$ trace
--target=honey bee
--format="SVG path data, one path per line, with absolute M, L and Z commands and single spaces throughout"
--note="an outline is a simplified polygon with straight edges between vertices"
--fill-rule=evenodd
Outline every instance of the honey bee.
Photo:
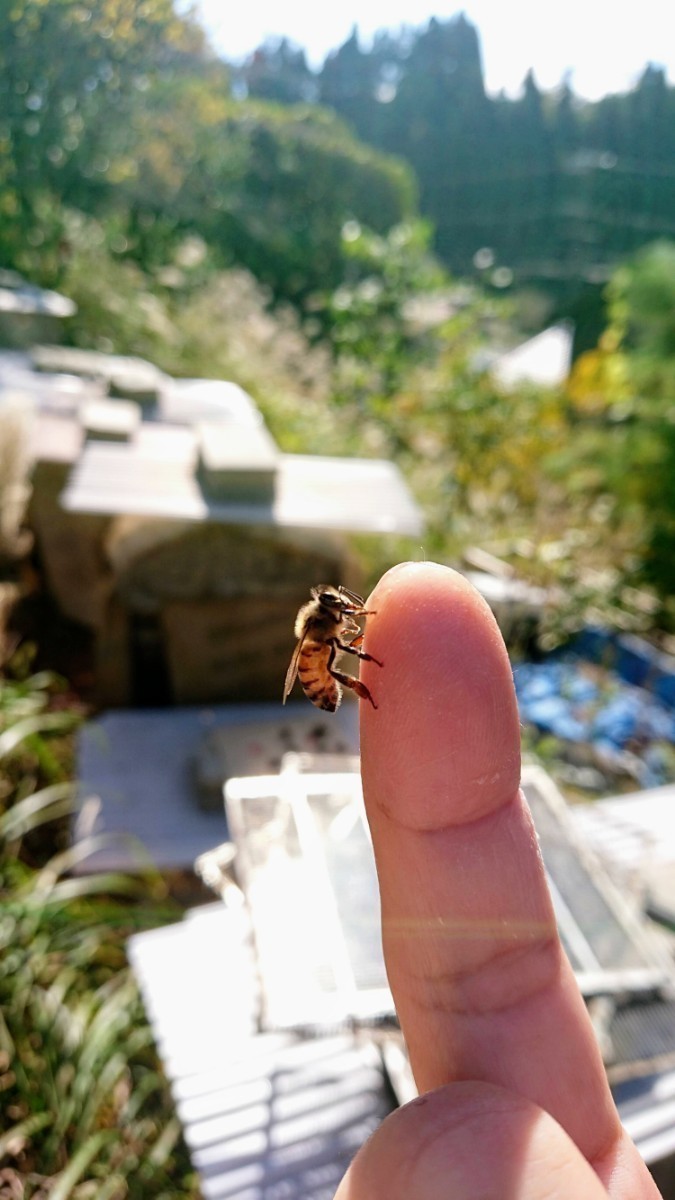
M 286 677 L 283 695 L 283 704 L 287 700 L 297 675 L 306 696 L 319 708 L 334 713 L 342 697 L 341 685 L 351 688 L 361 699 L 369 700 L 374 709 L 378 707 L 366 685 L 359 680 L 336 669 L 333 665 L 339 653 L 346 652 L 382 667 L 382 662 L 360 649 L 363 636 L 355 619 L 371 615 L 365 608 L 363 597 L 342 586 L 320 585 L 311 589 L 312 599 L 299 610 L 295 624 L 295 635 L 298 640 Z

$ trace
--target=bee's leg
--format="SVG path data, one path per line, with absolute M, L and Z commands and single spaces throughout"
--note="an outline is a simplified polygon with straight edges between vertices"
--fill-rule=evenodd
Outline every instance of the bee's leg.
M 348 643 L 338 642 L 339 649 L 345 652 L 354 654 L 359 658 L 365 661 L 371 661 L 376 663 L 376 665 L 383 666 L 382 662 L 371 655 L 357 648 L 362 644 L 364 633 L 360 633 Z
M 358 636 L 361 632 L 359 625 L 354 621 L 346 617 L 343 620 L 342 633 L 345 635 L 353 633 Z
M 363 682 L 340 671 L 329 668 L 329 672 L 338 683 L 355 691 L 359 698 L 369 701 L 375 710 L 378 708 L 368 688 Z
M 330 643 L 330 653 L 327 665 L 328 672 L 338 683 L 355 691 L 359 698 L 370 701 L 374 709 L 378 707 L 366 685 L 359 680 L 335 669 L 333 665 L 338 650 L 350 650 L 351 648 L 340 643 L 337 638 Z M 353 650 L 358 656 L 370 659 L 368 655 L 360 655 L 358 650 Z

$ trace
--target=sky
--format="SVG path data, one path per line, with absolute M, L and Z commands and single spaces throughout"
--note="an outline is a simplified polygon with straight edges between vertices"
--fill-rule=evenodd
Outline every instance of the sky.
M 527 70 L 532 67 L 540 88 L 555 88 L 569 70 L 574 92 L 590 100 L 608 93 L 625 90 L 635 83 L 648 61 L 666 67 L 669 81 L 675 83 L 675 39 L 673 35 L 673 9 L 669 0 L 644 0 L 622 3 L 617 0 L 563 0 L 555 5 L 543 0 L 440 0 L 342 0 L 338 4 L 317 0 L 249 0 L 230 5 L 227 0 L 197 0 L 196 9 L 217 50 L 231 61 L 241 60 L 270 36 L 285 36 L 305 49 L 311 66 L 319 66 L 328 52 L 344 42 L 356 24 L 365 44 L 376 30 L 425 25 L 432 15 L 444 20 L 463 10 L 480 31 L 486 88 L 493 94 L 503 89 L 510 95 L 517 95 Z

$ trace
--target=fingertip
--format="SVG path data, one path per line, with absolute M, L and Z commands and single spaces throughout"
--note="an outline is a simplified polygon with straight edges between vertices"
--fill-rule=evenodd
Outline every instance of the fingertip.
M 463 575 L 435 562 L 399 564 L 384 575 L 368 599 L 367 650 L 385 663 L 381 669 L 365 662 L 362 677 L 377 699 L 378 711 L 361 711 L 364 778 L 378 777 L 378 794 L 388 793 L 383 802 L 397 818 L 424 828 L 475 819 L 516 794 L 520 773 L 520 729 L 510 664 L 498 626 L 486 602 Z M 409 804 L 413 795 L 418 797 L 414 812 Z
M 368 601 L 368 607 L 373 599 L 386 600 L 403 600 L 411 591 L 417 593 L 437 588 L 451 589 L 473 596 L 479 606 L 485 607 L 482 597 L 464 575 L 450 567 L 431 561 L 409 561 L 396 564 L 386 571 L 376 585 Z
M 444 653 L 470 635 L 479 638 L 482 648 L 490 647 L 493 653 L 505 661 L 506 653 L 501 633 L 491 609 L 483 597 L 469 580 L 458 571 L 438 563 L 425 561 L 398 564 L 384 574 L 369 597 L 367 607 L 374 612 L 368 623 L 368 637 L 373 645 L 382 637 L 415 633 L 414 648 L 421 652 L 426 646 L 425 632 L 442 639 Z

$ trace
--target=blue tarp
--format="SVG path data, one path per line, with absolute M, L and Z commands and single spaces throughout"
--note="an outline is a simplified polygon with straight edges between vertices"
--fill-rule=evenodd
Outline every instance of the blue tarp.
M 675 704 L 667 703 L 671 696 L 675 702 L 675 672 L 670 670 L 671 662 L 638 639 L 614 639 L 600 631 L 588 631 L 575 642 L 574 649 L 540 663 L 520 663 L 513 672 L 522 720 L 565 741 L 590 744 L 606 759 L 611 760 L 627 749 L 638 755 L 644 766 L 645 786 L 665 782 L 664 756 L 659 752 L 658 743 L 675 744 Z M 652 686 L 637 686 L 637 680 Z

